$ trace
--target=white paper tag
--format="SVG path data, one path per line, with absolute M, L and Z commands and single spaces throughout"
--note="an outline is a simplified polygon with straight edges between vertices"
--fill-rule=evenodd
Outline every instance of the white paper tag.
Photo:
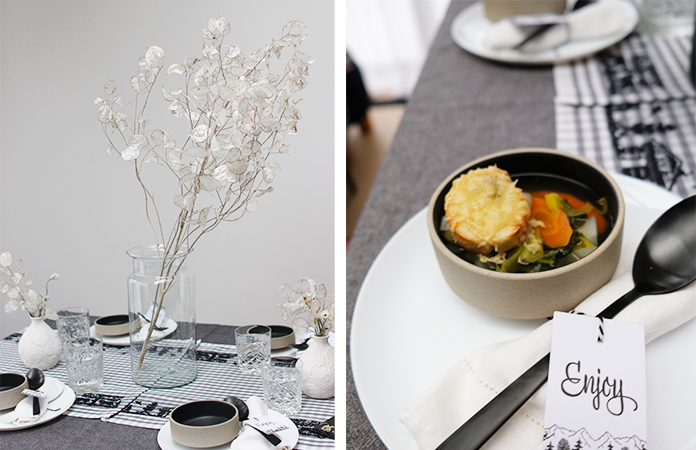
M 245 423 L 250 426 L 264 433 L 269 434 L 273 434 L 288 428 L 286 425 L 277 422 L 268 417 L 264 416 L 249 418 Z
M 557 450 L 580 448 L 584 450 L 614 449 L 619 450 L 647 450 L 647 415 L 644 325 L 605 319 L 601 321 L 597 317 L 554 312 L 543 448 Z M 604 337 L 599 329 L 601 323 Z
M 42 399 L 47 398 L 47 394 L 44 392 L 36 390 L 24 389 L 21 393 L 26 396 L 29 396 Z

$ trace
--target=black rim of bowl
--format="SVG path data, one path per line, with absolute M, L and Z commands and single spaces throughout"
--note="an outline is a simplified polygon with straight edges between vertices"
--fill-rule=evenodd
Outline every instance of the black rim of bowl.
M 2 373 L 0 376 L 0 392 L 8 391 L 18 387 L 22 385 L 26 381 L 26 377 L 24 375 L 12 373 Z
M 171 414 L 172 420 L 181 425 L 195 427 L 213 426 L 228 422 L 238 416 L 237 408 L 232 404 L 227 402 L 215 400 L 204 400 L 184 404 L 174 409 Z
M 271 338 L 280 338 L 285 337 L 291 335 L 294 331 L 291 327 L 282 325 L 270 325 L 271 331 Z
M 113 315 L 101 317 L 95 320 L 95 324 L 102 326 L 114 326 L 121 325 L 125 324 L 129 322 L 129 316 L 126 314 L 122 314 L 118 315 Z

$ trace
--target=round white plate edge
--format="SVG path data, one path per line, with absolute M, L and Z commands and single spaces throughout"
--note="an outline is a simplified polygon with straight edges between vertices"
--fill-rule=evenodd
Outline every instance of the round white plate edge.
M 407 232 L 425 213 L 426 208 L 423 208 L 403 224 L 390 238 L 376 257 L 366 275 L 357 297 L 356 305 L 354 309 L 350 336 L 351 348 L 350 355 L 356 389 L 368 419 L 378 435 L 389 448 L 397 448 L 404 445 L 404 433 L 413 444 L 413 439 L 403 424 L 397 419 L 396 430 L 393 422 L 394 418 L 384 418 L 379 415 L 379 411 L 375 412 L 371 399 L 361 396 L 361 391 L 369 390 L 370 377 L 367 362 L 362 363 L 361 355 L 356 352 L 355 348 L 368 348 L 367 343 L 362 344 L 361 339 L 368 334 L 356 332 L 360 327 L 363 314 L 367 317 L 371 315 L 364 300 L 361 304 L 361 299 L 370 288 L 376 276 L 374 268 L 379 267 L 381 261 L 390 250 L 398 236 Z M 652 183 L 621 174 L 611 173 L 620 186 L 626 203 L 648 208 L 665 210 L 679 201 L 680 197 Z M 394 438 L 398 434 L 400 438 L 399 445 L 395 445 Z M 637 195 L 636 189 L 642 195 Z
M 90 336 L 95 337 L 101 338 L 103 343 L 109 345 L 123 347 L 130 345 L 130 341 L 129 334 L 122 335 L 116 336 L 106 336 L 96 333 L 95 327 L 93 324 L 90 328 Z M 171 319 L 167 319 L 166 323 L 168 324 L 163 335 L 159 339 L 166 337 L 173 333 L 177 329 L 178 325 L 177 322 Z
M 556 48 L 542 52 L 529 54 L 510 51 L 505 52 L 487 49 L 477 42 L 472 42 L 465 38 L 460 30 L 463 23 L 470 15 L 477 14 L 483 18 L 483 6 L 479 1 L 463 9 L 453 20 L 450 29 L 450 34 L 455 43 L 463 49 L 477 56 L 494 61 L 515 64 L 528 64 L 537 65 L 560 64 L 584 57 L 590 56 L 611 46 L 621 41 L 633 31 L 639 22 L 639 13 L 634 5 L 625 0 L 623 2 L 629 17 L 629 21 L 622 30 L 612 35 L 581 42 L 575 50 L 567 51 L 569 43 Z M 561 53 L 569 53 L 564 55 Z
M 13 425 L 4 423 L 0 423 L 0 431 L 11 431 L 25 429 L 40 425 L 47 422 L 51 421 L 61 415 L 73 405 L 76 398 L 75 392 L 66 384 L 61 394 L 52 402 L 48 404 L 54 408 L 58 407 L 58 411 L 48 411 L 37 421 L 31 424 L 19 425 Z
M 291 448 L 295 448 L 299 440 L 299 431 L 294 423 L 287 417 L 273 410 L 269 410 L 268 413 L 269 417 L 287 426 L 289 428 L 278 433 L 281 438 L 286 444 L 291 445 Z M 171 427 L 169 421 L 158 431 L 157 442 L 163 450 L 189 450 L 193 448 L 184 446 L 175 442 L 171 436 Z M 211 448 L 210 450 L 229 448 L 231 444 L 227 443 L 216 447 Z

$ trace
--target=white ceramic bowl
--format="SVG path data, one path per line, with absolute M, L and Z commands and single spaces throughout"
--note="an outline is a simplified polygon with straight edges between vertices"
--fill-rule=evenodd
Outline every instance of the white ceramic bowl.
M 554 311 L 569 311 L 608 281 L 616 269 L 620 255 L 624 222 L 625 206 L 619 186 L 603 168 L 584 158 L 555 150 L 531 148 L 495 153 L 467 164 L 452 174 L 437 188 L 430 201 L 427 215 L 429 232 L 440 268 L 447 283 L 458 296 L 475 307 L 494 315 L 508 318 L 527 319 L 550 317 Z M 553 176 L 579 183 L 592 190 L 596 195 L 607 199 L 611 221 L 611 231 L 597 249 L 584 258 L 566 266 L 538 273 L 502 273 L 477 267 L 454 254 L 446 245 L 439 231 L 441 220 L 444 214 L 444 198 L 455 178 L 471 169 L 486 167 L 494 164 L 509 172 L 512 179 L 538 174 L 544 176 Z

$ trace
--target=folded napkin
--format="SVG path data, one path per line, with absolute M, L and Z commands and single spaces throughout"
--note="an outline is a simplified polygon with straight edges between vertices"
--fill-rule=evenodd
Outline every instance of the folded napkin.
M 602 37 L 618 32 L 624 27 L 628 19 L 621 0 L 606 0 L 596 2 L 563 16 L 552 18 L 550 23 L 558 23 L 560 18 L 561 24 L 552 27 L 523 46 L 520 50 L 526 53 L 532 53 L 539 52 L 554 48 L 568 41 Z M 485 33 L 483 42 L 486 47 L 496 50 L 511 49 L 521 43 L 527 35 L 521 30 L 520 23 L 534 21 L 534 16 L 513 16 L 494 23 Z M 540 15 L 538 23 L 544 23 L 547 19 Z
M 283 441 L 276 446 L 272 444 L 257 430 L 252 427 L 245 424 L 242 428 L 242 431 L 236 439 L 232 441 L 231 450 L 267 450 L 271 449 L 286 450 L 291 450 L 292 447 Z M 268 416 L 268 411 L 266 405 L 259 397 L 251 396 L 246 401 L 249 411 L 249 418 L 260 417 Z
M 7 423 L 12 423 L 16 425 L 22 425 L 34 423 L 40 419 L 46 411 L 49 403 L 59 397 L 64 390 L 65 384 L 54 378 L 50 377 L 46 377 L 43 386 L 38 390 L 46 394 L 46 398 L 39 399 L 40 411 L 39 415 L 33 415 L 33 397 L 28 396 L 18 403 L 14 410 L 5 414 L 0 417 L 0 422 Z
M 495 396 L 542 357 L 550 351 L 552 326 L 551 320 L 530 333 L 520 338 L 487 346 L 476 351 L 446 370 L 439 380 L 407 408 L 400 420 L 408 427 L 421 449 L 425 450 L 434 449 Z M 646 343 L 694 318 L 696 314 L 696 282 L 674 293 L 639 298 L 616 316 L 616 320 L 645 324 Z M 542 445 L 546 396 L 546 384 L 481 448 L 488 450 L 540 450 Z M 636 246 L 625 245 L 617 270 L 612 280 L 580 304 L 575 310 L 590 315 L 596 315 L 608 305 L 633 288 L 631 268 Z
M 7 423 L 11 423 L 15 425 L 25 425 L 33 423 L 39 420 L 47 410 L 48 402 L 48 398 L 39 398 L 40 412 L 37 416 L 33 414 L 33 397 L 28 396 L 20 401 L 12 412 L 10 412 L 0 417 L 0 422 Z

